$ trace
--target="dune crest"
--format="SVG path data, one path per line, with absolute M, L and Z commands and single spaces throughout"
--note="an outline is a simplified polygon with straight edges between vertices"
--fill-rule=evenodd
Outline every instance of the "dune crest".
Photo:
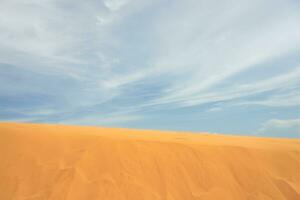
M 295 200 L 300 199 L 300 139 L 282 139 L 216 135 L 134 130 L 127 129 L 50 125 L 7 123 L 0 123 L 0 200 L 7 200 L 121 200 L 213 200 L 217 199 L 240 200 L 261 199 L 268 200 Z

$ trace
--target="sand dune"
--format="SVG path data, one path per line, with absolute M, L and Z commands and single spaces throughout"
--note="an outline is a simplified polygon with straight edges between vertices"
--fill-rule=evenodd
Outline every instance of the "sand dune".
M 300 139 L 279 139 L 203 134 L 196 134 L 122 129 L 49 125 L 0 123 L 0 200 L 7 200 L 149 200 L 211 200 L 221 199 L 238 200 L 250 199 L 279 200 L 283 199 L 294 200 L 300 199 Z

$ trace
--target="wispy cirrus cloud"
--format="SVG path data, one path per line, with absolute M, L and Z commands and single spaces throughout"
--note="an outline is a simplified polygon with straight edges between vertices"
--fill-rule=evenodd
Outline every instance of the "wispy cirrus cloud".
M 0 119 L 37 119 L 34 121 L 77 123 L 90 120 L 92 124 L 118 124 L 118 121 L 127 121 L 140 123 L 149 112 L 155 112 L 158 116 L 172 110 L 188 109 L 192 107 L 211 106 L 208 111 L 218 107 L 218 112 L 205 112 L 209 115 L 223 115 L 226 111 L 225 107 L 272 107 L 283 110 L 287 107 L 299 107 L 300 58 L 299 60 L 300 42 L 299 14 L 300 4 L 295 1 L 271 0 L 239 1 L 235 0 L 217 1 L 175 1 L 171 4 L 166 1 L 110 0 L 96 1 L 68 1 L 5 0 L 0 2 L 0 101 Z M 196 114 L 189 110 L 191 116 Z
M 285 119 L 287 120 L 279 119 L 271 119 L 264 123 L 260 129 L 258 130 L 257 134 L 267 135 L 271 136 L 284 137 L 300 137 L 300 119 Z
M 293 53 L 299 49 L 300 41 L 299 33 L 300 29 L 296 26 L 299 16 L 294 9 L 288 10 L 295 14 L 288 15 L 284 12 L 280 12 L 281 9 L 280 4 L 272 6 L 272 11 L 268 9 L 269 4 L 258 2 L 247 4 L 238 3 L 229 9 L 225 9 L 228 2 L 223 2 L 225 3 L 217 6 L 213 3 L 205 5 L 199 4 L 199 7 L 193 5 L 193 9 L 203 11 L 201 15 L 205 15 L 207 11 L 207 17 L 202 17 L 203 23 L 197 21 L 200 14 L 193 12 L 186 13 L 182 9 L 182 15 L 179 22 L 171 22 L 179 12 L 174 12 L 174 17 L 171 13 L 165 24 L 168 29 L 159 29 L 167 31 L 162 33 L 162 45 L 162 55 L 158 61 L 160 68 L 168 68 L 167 73 L 173 73 L 175 77 L 170 86 L 157 102 L 168 103 L 180 102 L 183 104 L 188 104 L 198 98 L 201 104 L 201 99 L 211 92 L 222 98 L 224 91 L 219 91 L 217 86 L 244 71 L 257 66 L 286 54 Z M 239 82 L 233 83 L 226 89 L 229 93 L 233 93 L 236 88 L 231 86 Z M 249 85 L 256 84 L 256 80 L 248 83 Z M 168 31 L 172 32 L 173 34 L 168 34 Z M 214 15 L 208 15 L 212 12 Z M 258 20 L 259 17 L 264 20 Z M 194 29 L 199 31 L 190 31 Z M 266 77 L 271 79 L 274 77 Z M 207 21 L 208 16 L 210 20 Z

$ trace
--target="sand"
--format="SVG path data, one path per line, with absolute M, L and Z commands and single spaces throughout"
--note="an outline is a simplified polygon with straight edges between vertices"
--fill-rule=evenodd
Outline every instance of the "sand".
M 73 126 L 6 123 L 0 123 L 0 200 L 159 200 L 216 200 L 220 199 L 237 200 L 263 199 L 268 200 L 295 200 L 300 199 L 300 139 L 287 139 L 265 138 L 238 136 L 229 136 L 214 134 L 199 134 L 136 130 L 113 128 L 102 128 Z

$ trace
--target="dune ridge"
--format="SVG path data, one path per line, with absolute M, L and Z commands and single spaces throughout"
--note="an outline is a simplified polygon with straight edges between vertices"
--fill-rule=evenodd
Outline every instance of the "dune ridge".
M 274 200 L 300 200 L 300 139 L 264 138 L 240 136 L 229 136 L 213 134 L 204 134 L 133 130 L 129 129 L 36 124 L 8 123 L 0 123 L 0 200 L 96 200 L 100 199 L 117 200 L 204 200 L 226 199 L 249 200 L 255 199 Z

